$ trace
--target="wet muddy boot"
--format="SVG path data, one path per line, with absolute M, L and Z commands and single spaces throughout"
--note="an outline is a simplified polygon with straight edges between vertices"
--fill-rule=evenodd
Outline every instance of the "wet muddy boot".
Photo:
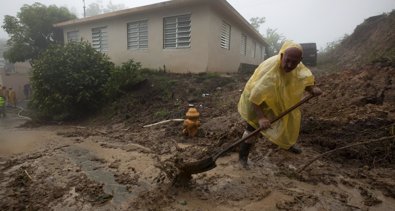
M 243 142 L 240 145 L 239 157 L 239 161 L 242 167 L 246 169 L 248 169 L 248 158 L 250 150 L 252 146 L 252 144 Z
M 296 154 L 301 154 L 302 153 L 302 149 L 295 145 L 291 146 L 288 150 L 288 151 L 293 153 Z

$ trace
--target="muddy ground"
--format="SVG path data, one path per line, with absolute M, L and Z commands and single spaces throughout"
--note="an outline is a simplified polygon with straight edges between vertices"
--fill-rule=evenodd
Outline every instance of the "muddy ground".
M 0 120 L 0 210 L 215 210 L 393 210 L 395 206 L 395 140 L 391 138 L 334 152 L 318 159 L 299 174 L 294 173 L 310 160 L 324 152 L 351 144 L 394 136 L 395 104 L 395 70 L 389 67 L 371 66 L 365 69 L 351 70 L 317 78 L 318 85 L 325 91 L 323 95 L 303 106 L 303 120 L 299 143 L 305 151 L 299 156 L 278 148 L 267 141 L 261 140 L 252 148 L 250 170 L 240 168 L 236 149 L 217 159 L 217 167 L 207 172 L 194 175 L 189 184 L 181 186 L 174 183 L 170 170 L 175 170 L 172 162 L 176 159 L 198 160 L 239 139 L 243 131 L 243 123 L 236 111 L 238 98 L 249 75 L 187 75 L 167 74 L 172 81 L 171 91 L 164 94 L 155 80 L 150 80 L 107 108 L 97 117 L 82 122 L 35 125 L 19 117 L 17 109 L 9 110 L 7 118 Z M 146 128 L 142 126 L 166 119 L 184 118 L 188 103 L 194 103 L 200 112 L 202 125 L 196 138 L 187 138 L 182 135 L 182 122 L 172 122 Z

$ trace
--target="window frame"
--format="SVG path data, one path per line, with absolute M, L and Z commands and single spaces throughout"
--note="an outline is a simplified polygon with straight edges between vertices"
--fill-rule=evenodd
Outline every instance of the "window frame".
M 257 46 L 256 48 L 257 44 L 257 41 L 254 40 L 253 43 L 253 48 L 251 48 L 252 54 L 252 58 L 256 58 L 256 52 Z
M 241 35 L 241 40 L 240 51 L 241 55 L 242 55 L 246 56 L 247 54 L 247 38 L 248 40 L 247 34 L 243 33 Z
M 100 27 L 96 27 L 91 29 L 92 37 L 92 47 L 96 50 L 100 52 L 106 52 L 109 50 L 108 43 L 108 28 L 107 26 L 104 26 Z M 95 39 L 97 39 L 98 38 L 98 44 L 95 43 Z M 96 31 L 99 30 L 98 32 L 97 32 L 93 32 Z M 97 35 L 95 35 L 95 33 L 99 34 Z M 94 36 L 98 36 L 96 37 Z
M 73 31 L 68 31 L 66 32 L 66 36 L 67 42 L 79 42 L 80 35 L 79 34 L 79 30 L 71 30 Z M 74 33 L 76 33 L 71 36 L 69 35 L 71 34 Z
M 179 15 L 163 17 L 163 49 L 182 49 L 191 48 L 192 26 L 192 18 L 191 14 L 183 14 Z M 185 18 L 185 20 L 182 19 Z
M 220 38 L 220 47 L 223 49 L 230 50 L 231 46 L 231 28 L 232 28 L 230 24 L 223 20 L 222 23 Z
M 148 19 L 142 19 L 144 20 L 139 20 L 128 22 L 126 26 L 127 28 L 127 49 L 130 50 L 148 49 L 149 45 L 149 34 L 148 23 Z M 134 24 L 137 24 L 137 31 L 133 32 L 130 32 L 130 26 Z M 131 42 L 136 42 L 136 44 L 131 46 Z M 136 33 L 136 36 L 129 36 L 134 33 Z M 131 38 L 136 38 L 136 40 L 131 40 Z
M 261 45 L 261 59 L 264 59 L 266 54 L 266 49 L 265 45 Z

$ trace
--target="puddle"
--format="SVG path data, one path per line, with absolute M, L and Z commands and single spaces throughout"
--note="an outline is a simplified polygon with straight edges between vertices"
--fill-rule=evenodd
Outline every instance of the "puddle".
M 116 204 L 122 203 L 127 199 L 133 196 L 133 193 L 129 193 L 125 185 L 120 184 L 116 182 L 113 173 L 103 169 L 104 164 L 97 160 L 97 157 L 91 153 L 86 149 L 81 148 L 77 146 L 72 146 L 65 148 L 65 152 L 67 152 L 72 160 L 78 165 L 80 166 L 82 170 L 86 173 L 89 178 L 96 182 L 104 184 L 103 188 L 105 193 L 113 195 L 112 202 Z
M 147 154 L 142 154 L 138 157 L 135 152 L 124 152 L 123 150 L 115 149 L 108 149 L 98 148 L 98 144 L 89 143 L 85 143 L 79 146 L 75 145 L 64 148 L 64 150 L 70 158 L 73 161 L 85 172 L 89 179 L 91 179 L 96 182 L 104 184 L 103 188 L 104 192 L 113 196 L 111 203 L 115 205 L 119 205 L 136 198 L 140 193 L 155 188 L 150 179 L 155 174 L 154 169 L 147 168 L 147 163 L 152 163 L 153 161 L 149 160 Z M 107 166 L 109 163 L 110 157 L 119 157 L 123 157 L 121 163 L 124 165 L 133 165 L 137 171 L 140 177 L 137 184 L 128 189 L 126 185 L 120 184 L 115 180 L 114 173 L 108 170 Z M 143 170 L 138 164 L 145 166 Z M 130 157 L 129 159 L 125 158 L 127 154 Z M 101 155 L 99 159 L 97 155 Z M 123 156 L 122 152 L 126 154 Z

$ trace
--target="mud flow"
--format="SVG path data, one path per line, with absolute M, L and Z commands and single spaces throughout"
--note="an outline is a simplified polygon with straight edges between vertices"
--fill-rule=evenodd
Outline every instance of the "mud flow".
M 235 75 L 214 79 L 222 86 L 215 86 L 199 76 L 194 77 L 175 74 L 172 78 L 180 81 L 180 86 L 194 87 L 189 93 L 182 89 L 169 100 L 159 100 L 159 104 L 147 104 L 142 101 L 133 101 L 135 106 L 131 108 L 126 97 L 118 102 L 118 110 L 110 120 L 101 117 L 73 124 L 36 125 L 18 117 L 18 110 L 9 110 L 9 115 L 1 120 L 0 177 L 0 210 L 391 210 L 395 205 L 394 155 L 395 143 L 393 139 L 365 144 L 337 151 L 319 158 L 300 173 L 295 173 L 302 166 L 324 152 L 356 143 L 393 136 L 395 91 L 393 84 L 395 72 L 393 68 L 372 67 L 318 77 L 316 82 L 326 92 L 321 96 L 302 106 L 302 127 L 298 143 L 304 151 L 299 155 L 280 149 L 261 137 L 251 150 L 248 170 L 242 168 L 238 161 L 238 147 L 234 148 L 217 159 L 215 168 L 198 174 L 183 175 L 179 168 L 180 164 L 199 161 L 217 152 L 241 138 L 245 124 L 236 111 L 237 102 L 248 75 Z M 187 109 L 186 103 L 192 99 L 197 106 L 202 124 L 196 137 L 189 138 L 182 135 L 182 122 L 170 122 L 149 127 L 141 127 L 164 119 L 183 118 Z M 168 112 L 164 117 L 154 113 L 164 109 Z M 147 96 L 159 90 L 143 89 Z M 200 89 L 198 84 L 206 84 Z M 209 92 L 209 95 L 196 94 Z

